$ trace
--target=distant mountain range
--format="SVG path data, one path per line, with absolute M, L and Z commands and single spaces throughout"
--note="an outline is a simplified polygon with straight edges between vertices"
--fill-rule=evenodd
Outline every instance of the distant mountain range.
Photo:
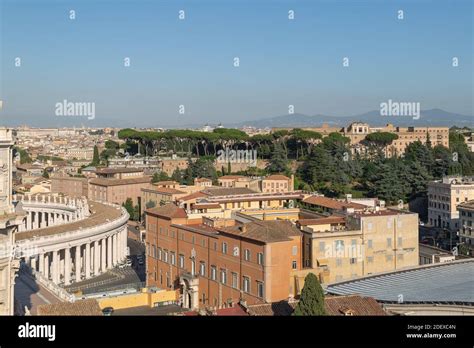
M 359 121 L 368 123 L 373 126 L 382 126 L 388 123 L 398 126 L 443 126 L 474 127 L 474 116 L 458 114 L 439 109 L 431 109 L 429 110 L 421 110 L 421 117 L 415 121 L 412 117 L 404 116 L 381 116 L 380 111 L 375 110 L 362 114 L 350 116 L 338 116 L 293 114 L 258 119 L 235 123 L 228 123 L 224 118 L 221 123 L 225 127 L 232 127 L 239 128 L 245 126 L 249 126 L 258 128 L 273 127 L 318 127 L 324 124 L 340 127 L 349 125 L 350 123 Z M 131 127 L 144 128 L 142 127 L 163 128 L 201 128 L 205 123 L 198 123 L 178 125 L 164 125 L 148 120 L 140 120 L 138 116 L 127 120 L 111 118 L 105 118 L 99 117 L 93 120 L 89 120 L 85 117 L 38 117 L 34 119 L 30 117 L 10 117 L 0 116 L 0 125 L 12 127 L 24 125 L 35 127 L 94 127 L 98 128 L 109 127 L 122 128 Z
M 446 126 L 450 127 L 455 125 L 459 127 L 474 127 L 474 117 L 465 115 L 448 112 L 440 109 L 431 109 L 429 110 L 421 110 L 419 119 L 415 120 L 411 117 L 403 116 L 381 116 L 379 111 L 374 110 L 366 113 L 352 116 L 336 117 L 338 116 L 316 115 L 310 116 L 302 114 L 296 114 L 273 117 L 252 121 L 242 122 L 230 125 L 223 125 L 226 126 L 238 127 L 247 126 L 260 128 L 269 127 L 303 127 L 320 126 L 325 123 L 331 126 L 346 126 L 353 122 L 364 122 L 374 126 L 382 126 L 390 123 L 396 126 Z

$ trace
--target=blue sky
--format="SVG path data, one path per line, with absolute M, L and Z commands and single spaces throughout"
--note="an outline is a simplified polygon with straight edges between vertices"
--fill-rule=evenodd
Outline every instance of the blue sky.
M 161 0 L 1 0 L 1 98 L 5 104 L 0 117 L 25 117 L 54 116 L 54 104 L 63 100 L 96 102 L 96 118 L 149 120 L 155 126 L 191 123 L 236 122 L 286 114 L 290 103 L 297 113 L 348 116 L 376 109 L 387 99 L 420 102 L 422 109 L 439 108 L 458 113 L 473 115 L 473 2 L 469 0 L 358 1 L 278 0 L 201 0 L 197 1 Z M 185 10 L 186 20 L 178 20 L 178 10 Z M 131 67 L 123 67 L 124 57 L 131 57 Z M 451 67 L 452 57 L 459 57 L 459 67 Z M 240 68 L 233 67 L 233 57 L 240 57 Z M 295 10 L 295 20 L 288 20 L 288 10 Z M 70 9 L 76 10 L 76 20 L 69 20 Z M 349 68 L 342 67 L 343 57 L 349 57 Z M 14 67 L 15 57 L 21 57 L 21 67 Z M 397 20 L 397 12 L 404 10 L 404 20 Z M 178 114 L 179 105 L 185 105 L 185 115 Z

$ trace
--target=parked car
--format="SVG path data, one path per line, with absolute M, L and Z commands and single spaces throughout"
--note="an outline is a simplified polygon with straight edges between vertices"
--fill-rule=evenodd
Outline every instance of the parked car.
M 107 307 L 103 309 L 102 312 L 104 316 L 110 316 L 112 315 L 114 311 L 113 307 Z

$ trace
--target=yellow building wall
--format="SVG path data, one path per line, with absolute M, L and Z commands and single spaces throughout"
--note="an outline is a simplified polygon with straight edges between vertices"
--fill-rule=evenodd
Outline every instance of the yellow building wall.
M 105 298 L 101 298 L 97 300 L 101 309 L 108 307 L 111 307 L 115 309 L 121 309 L 142 306 L 148 306 L 153 307 L 155 303 L 173 301 L 177 301 L 179 295 L 177 291 L 164 291 L 166 290 L 155 293 L 146 292 L 114 296 L 116 297 Z

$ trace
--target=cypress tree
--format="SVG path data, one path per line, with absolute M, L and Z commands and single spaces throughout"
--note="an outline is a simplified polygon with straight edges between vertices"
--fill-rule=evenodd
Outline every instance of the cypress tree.
M 299 302 L 297 305 L 293 314 L 295 316 L 309 316 L 326 315 L 324 304 L 324 293 L 322 288 L 317 278 L 313 273 L 309 273 L 305 278 L 305 282 L 302 291 Z

